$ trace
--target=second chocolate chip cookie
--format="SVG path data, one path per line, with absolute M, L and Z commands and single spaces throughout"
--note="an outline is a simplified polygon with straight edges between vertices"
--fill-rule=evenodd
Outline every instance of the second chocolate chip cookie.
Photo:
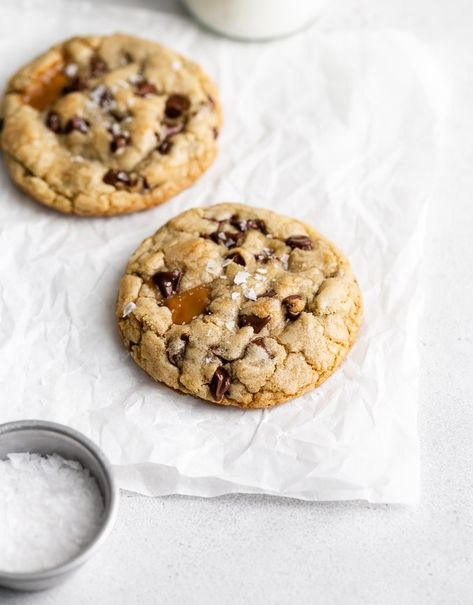
M 161 203 L 193 183 L 211 165 L 216 153 L 216 141 L 222 121 L 217 89 L 198 65 L 156 43 L 125 35 L 118 34 L 109 36 L 74 38 L 54 47 L 19 71 L 8 84 L 1 112 L 3 131 L 0 139 L 9 172 L 19 186 L 37 200 L 62 212 L 84 215 L 112 215 L 145 209 Z

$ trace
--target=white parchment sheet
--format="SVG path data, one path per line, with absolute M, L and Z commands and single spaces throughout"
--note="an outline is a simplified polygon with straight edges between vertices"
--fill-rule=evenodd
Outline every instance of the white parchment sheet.
M 221 39 L 198 28 L 192 21 L 158 13 L 72 3 L 2 0 L 0 7 L 0 82 L 40 50 L 71 34 L 124 31 L 156 39 L 200 62 L 218 83 L 226 116 L 216 164 L 189 190 L 155 210 L 119 218 L 89 219 L 65 217 L 31 201 L 11 184 L 1 163 L 0 173 L 0 421 L 37 417 L 66 423 L 86 433 L 102 447 L 115 466 L 121 487 L 150 495 L 177 493 L 210 496 L 231 492 L 267 493 L 313 500 L 364 499 L 375 502 L 412 502 L 418 495 L 417 384 L 416 331 L 421 305 L 417 271 L 423 244 L 422 228 L 429 189 L 435 170 L 435 133 L 445 90 L 443 82 L 422 46 L 408 34 L 391 31 L 351 32 L 319 32 L 314 28 L 291 38 L 268 44 L 245 44 Z M 119 341 L 113 309 L 118 282 L 128 258 L 139 242 L 174 215 L 187 208 L 228 200 L 266 207 L 307 220 L 348 254 L 364 294 L 365 317 L 361 335 L 343 367 L 319 389 L 270 411 L 246 411 L 222 408 L 180 395 L 154 382 L 133 363 Z

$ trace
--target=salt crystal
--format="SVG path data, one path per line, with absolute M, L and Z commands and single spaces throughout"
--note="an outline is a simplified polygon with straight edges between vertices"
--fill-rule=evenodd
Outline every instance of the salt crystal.
M 94 478 L 78 461 L 67 460 L 56 454 L 46 456 L 30 453 L 10 453 L 5 460 L 0 460 L 0 569 L 9 572 L 32 572 L 50 568 L 68 561 L 81 551 L 84 545 L 90 542 L 99 528 L 103 509 L 103 503 L 100 491 Z
M 238 271 L 235 276 L 234 279 L 234 283 L 237 285 L 245 284 L 247 280 L 250 275 L 248 272 L 244 271 Z
M 78 65 L 74 63 L 70 63 L 65 67 L 64 71 L 66 75 L 70 78 L 72 78 L 77 75 L 78 71 Z
M 130 75 L 130 77 L 128 79 L 129 82 L 133 84 L 137 84 L 141 82 L 143 80 L 143 76 L 139 73 L 137 73 Z
M 179 60 L 174 60 L 171 65 L 172 65 L 172 69 L 176 71 L 180 70 L 182 66 L 182 62 Z
M 267 273 L 267 269 L 263 268 L 258 268 L 257 270 L 256 268 L 256 273 L 265 274 Z
M 129 302 L 124 308 L 122 317 L 125 318 L 129 316 L 136 308 L 136 304 L 132 302 Z
M 120 126 L 118 123 L 114 122 L 111 126 L 111 131 L 113 135 L 119 135 L 121 132 Z
M 257 300 L 257 296 L 255 290 L 251 288 L 247 288 L 243 293 L 246 298 L 253 301 Z
M 238 300 L 240 297 L 240 293 L 238 292 L 232 292 L 231 297 L 234 300 Z
M 235 321 L 231 320 L 229 320 L 225 322 L 225 326 L 226 326 L 228 330 L 232 330 L 235 326 Z
M 255 280 L 261 282 L 262 282 L 266 281 L 266 277 L 264 277 L 264 275 L 257 274 L 256 276 L 255 274 Z
M 289 255 L 287 254 L 282 254 L 280 258 L 283 268 L 287 270 L 288 268 Z
M 107 90 L 105 86 L 101 84 L 91 91 L 89 96 L 91 100 L 97 105 L 99 105 L 102 97 L 103 95 L 106 91 Z
M 232 260 L 230 259 L 225 259 L 222 263 L 222 267 L 225 267 L 231 264 L 232 262 Z
M 217 261 L 211 259 L 207 262 L 206 267 L 207 271 L 212 274 L 219 274 L 221 270 L 221 268 Z

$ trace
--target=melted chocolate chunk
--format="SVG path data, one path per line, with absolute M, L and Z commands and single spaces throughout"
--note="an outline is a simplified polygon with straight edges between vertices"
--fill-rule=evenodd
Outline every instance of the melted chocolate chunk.
M 244 236 L 244 234 L 240 232 L 233 233 L 233 232 L 220 231 L 216 231 L 209 236 L 215 243 L 223 245 L 230 249 L 239 246 Z
M 163 271 L 155 273 L 152 277 L 153 281 L 160 291 L 163 298 L 168 298 L 176 293 L 178 289 L 182 276 L 181 272 L 177 270 L 171 271 Z
M 135 91 L 136 95 L 144 98 L 152 94 L 157 94 L 157 90 L 154 84 L 145 79 L 144 79 L 137 83 Z
M 179 368 L 181 367 L 186 353 L 187 345 L 189 339 L 189 335 L 183 334 L 180 338 L 183 344 L 178 348 L 173 347 L 172 349 L 168 347 L 166 351 L 167 357 L 170 363 L 175 366 Z
M 252 327 L 256 334 L 260 332 L 269 322 L 271 318 L 270 316 L 262 317 L 255 315 L 240 315 L 239 320 L 239 326 L 240 328 L 248 326 Z
M 65 95 L 75 92 L 78 92 L 86 89 L 87 85 L 86 81 L 81 76 L 75 76 L 62 90 L 62 94 Z
M 230 260 L 235 263 L 242 266 L 246 266 L 246 262 L 244 258 L 239 252 L 236 251 L 229 254 L 225 257 L 228 260 Z
M 106 62 L 100 57 L 94 54 L 90 60 L 89 67 L 90 65 L 90 74 L 92 78 L 96 78 L 102 75 L 108 71 L 108 66 Z
M 230 220 L 230 224 L 240 231 L 245 232 L 251 229 L 261 231 L 264 235 L 267 232 L 265 223 L 260 219 L 250 219 L 246 220 L 244 219 L 240 219 L 237 215 L 233 215 Z
M 126 171 L 122 170 L 109 169 L 105 174 L 103 178 L 103 182 L 107 184 L 115 186 L 119 185 L 132 186 L 136 183 L 136 179 L 132 178 L 130 174 Z
M 215 401 L 220 402 L 223 398 L 230 388 L 231 384 L 231 380 L 229 372 L 223 367 L 218 367 L 215 371 L 210 383 L 210 391 Z
M 169 153 L 171 149 L 173 144 L 171 140 L 165 139 L 157 148 L 160 154 L 165 155 Z
M 301 296 L 297 295 L 291 295 L 282 300 L 282 304 L 283 304 L 286 310 L 286 318 L 292 320 L 296 320 L 301 314 L 305 307 L 305 302 Z
M 85 119 L 76 115 L 68 120 L 64 128 L 64 134 L 68 134 L 76 130 L 84 134 L 87 133 L 90 125 Z
M 311 250 L 313 246 L 312 240 L 308 236 L 302 235 L 295 235 L 288 237 L 285 241 L 286 245 L 293 249 L 296 248 L 304 250 Z
M 47 127 L 53 132 L 58 133 L 61 131 L 61 120 L 60 116 L 57 112 L 53 111 L 50 111 L 47 115 L 45 122 Z
M 179 117 L 190 108 L 190 101 L 188 97 L 184 95 L 178 94 L 174 94 L 169 96 L 166 102 L 165 109 L 165 115 L 170 118 L 174 119 Z
M 121 134 L 117 134 L 113 135 L 113 139 L 110 144 L 110 150 L 114 153 L 119 149 L 121 149 L 125 147 L 129 144 L 130 140 L 130 136 L 129 135 L 124 133 L 119 133 Z

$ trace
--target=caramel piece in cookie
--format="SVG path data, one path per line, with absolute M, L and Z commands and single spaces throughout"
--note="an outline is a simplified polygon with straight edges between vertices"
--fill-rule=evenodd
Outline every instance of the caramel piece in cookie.
M 120 285 L 116 311 L 121 335 L 134 360 L 155 379 L 181 392 L 191 394 L 216 404 L 252 408 L 271 407 L 318 386 L 340 366 L 354 342 L 361 323 L 362 305 L 360 292 L 347 260 L 335 246 L 311 227 L 297 220 L 270 211 L 237 204 L 221 204 L 187 211 L 170 221 L 142 243 L 131 259 Z M 184 110 L 186 105 L 174 100 L 173 111 Z
M 35 199 L 62 212 L 83 215 L 112 215 L 142 210 L 160 204 L 192 184 L 211 164 L 216 154 L 217 146 L 215 133 L 221 128 L 221 111 L 216 88 L 201 68 L 186 58 L 154 42 L 120 34 L 70 39 L 49 50 L 16 73 L 8 83 L 0 112 L 3 127 L 0 137 L 0 144 L 5 154 L 6 165 L 14 181 Z

